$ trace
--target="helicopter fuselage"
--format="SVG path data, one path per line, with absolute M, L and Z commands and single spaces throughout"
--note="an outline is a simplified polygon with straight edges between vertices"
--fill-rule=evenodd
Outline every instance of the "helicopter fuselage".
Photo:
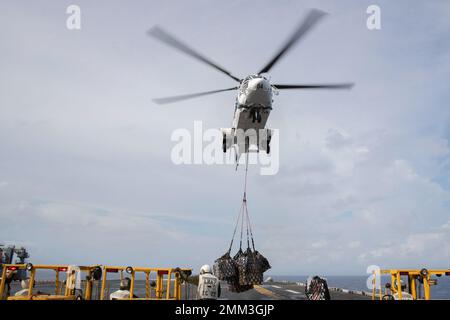
M 236 101 L 236 105 L 232 125 L 233 129 L 241 129 L 245 130 L 252 129 L 258 130 L 264 128 L 268 118 L 272 109 L 273 95 L 273 89 L 268 79 L 262 76 L 255 75 L 253 76 L 249 76 L 242 81 L 238 91 L 238 95 Z
M 266 77 L 258 75 L 252 75 L 245 78 L 241 83 L 238 89 L 234 114 L 232 128 L 222 128 L 223 140 L 223 151 L 225 152 L 234 145 L 235 147 L 237 160 L 241 154 L 249 151 L 250 144 L 256 145 L 258 150 L 262 149 L 269 153 L 270 149 L 271 130 L 265 128 L 269 116 L 272 109 L 273 93 L 274 89 Z

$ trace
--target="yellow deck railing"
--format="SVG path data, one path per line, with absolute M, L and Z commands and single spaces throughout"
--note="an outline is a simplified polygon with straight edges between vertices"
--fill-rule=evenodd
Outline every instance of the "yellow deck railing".
M 430 277 L 435 276 L 439 277 L 444 276 L 450 276 L 450 269 L 424 269 L 392 269 L 378 270 L 373 272 L 373 278 L 372 282 L 373 286 L 372 293 L 372 300 L 379 299 L 379 300 L 391 298 L 395 295 L 398 300 L 404 299 L 404 291 L 402 291 L 402 277 L 405 277 L 406 283 L 407 293 L 411 295 L 412 299 L 416 300 L 421 298 L 417 289 L 423 287 L 423 299 L 430 300 L 431 296 L 430 286 L 437 284 L 437 280 Z M 384 287 L 384 294 L 381 277 L 383 275 L 390 275 L 391 283 L 387 283 Z
M 104 272 L 102 282 L 100 300 L 104 300 L 108 273 L 120 273 L 123 278 L 123 271 L 129 274 L 131 278 L 130 295 L 129 299 L 134 300 L 181 300 L 181 284 L 179 272 L 174 269 L 168 268 L 156 268 L 134 267 L 112 266 L 104 266 L 103 269 Z M 134 295 L 136 274 L 140 272 L 145 274 L 145 289 L 146 294 L 145 298 L 135 298 Z M 150 279 L 152 274 L 156 274 L 156 282 L 155 293 L 153 296 L 152 293 Z M 189 271 L 192 269 L 180 269 L 183 271 Z
M 82 298 L 88 300 L 92 299 L 92 290 L 94 281 L 101 281 L 101 287 L 99 297 L 100 300 L 104 300 L 107 287 L 107 276 L 111 273 L 120 273 L 122 279 L 124 271 L 129 274 L 131 278 L 130 295 L 129 300 L 177 300 L 181 299 L 181 283 L 178 269 L 166 268 L 127 267 L 119 266 L 99 266 L 101 265 L 87 266 L 55 265 L 36 265 L 28 264 L 3 264 L 0 285 L 0 299 L 15 300 L 76 300 L 75 289 L 76 273 L 80 272 L 85 275 L 85 283 L 84 292 Z M 7 271 L 12 272 L 25 269 L 30 273 L 29 280 L 28 294 L 20 296 L 7 296 Z M 55 274 L 54 282 L 55 286 L 54 294 L 46 294 L 32 293 L 36 283 L 36 274 L 38 270 L 53 270 Z M 136 274 L 140 272 L 145 273 L 145 298 L 134 298 Z M 152 287 L 150 279 L 152 274 L 156 274 L 156 285 L 154 289 L 154 295 L 152 295 Z M 180 269 L 184 271 L 189 271 L 192 269 Z

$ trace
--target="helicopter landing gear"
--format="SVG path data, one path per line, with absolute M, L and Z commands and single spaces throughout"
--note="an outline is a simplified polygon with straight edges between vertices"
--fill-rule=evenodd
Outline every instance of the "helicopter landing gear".
M 262 119 L 261 112 L 259 110 L 255 109 L 252 112 L 252 122 L 254 123 L 256 122 L 261 123 Z
M 254 111 L 252 111 L 252 116 L 251 114 L 252 118 L 252 123 L 255 123 L 257 119 L 256 114 L 256 110 Z
M 226 153 L 227 149 L 226 146 L 227 148 L 226 141 L 226 136 L 224 133 L 223 138 L 223 142 L 222 147 L 223 153 Z
M 230 128 L 221 128 L 222 138 L 222 149 L 223 153 L 226 153 L 228 149 L 232 146 L 234 138 L 234 129 Z

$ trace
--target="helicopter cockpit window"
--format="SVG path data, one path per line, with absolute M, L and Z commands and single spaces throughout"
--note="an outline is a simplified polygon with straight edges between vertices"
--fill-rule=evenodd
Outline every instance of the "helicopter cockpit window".
M 241 91 L 243 91 L 247 90 L 249 81 L 248 77 L 247 79 L 244 80 L 241 86 Z
M 249 76 L 243 80 L 241 87 L 241 91 L 244 92 L 248 87 L 249 81 L 256 78 L 261 78 L 258 76 L 250 75 L 252 76 Z

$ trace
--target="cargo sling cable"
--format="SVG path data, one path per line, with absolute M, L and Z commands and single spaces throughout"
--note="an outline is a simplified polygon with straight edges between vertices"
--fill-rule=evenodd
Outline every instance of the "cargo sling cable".
M 233 292 L 242 292 L 253 288 L 253 286 L 263 283 L 263 273 L 270 268 L 269 261 L 256 250 L 247 206 L 247 199 L 246 194 L 248 170 L 248 152 L 247 154 L 246 169 L 245 174 L 243 199 L 236 222 L 228 251 L 221 257 L 216 260 L 214 267 L 215 273 L 218 278 L 225 281 L 229 284 L 229 290 Z M 232 258 L 230 255 L 238 227 L 240 227 L 240 240 L 238 252 Z M 247 249 L 243 252 L 242 245 L 244 234 L 244 223 L 247 240 Z M 250 246 L 250 239 L 251 237 L 251 245 Z
M 243 196 L 243 200 L 238 214 L 233 234 L 228 252 L 229 253 L 231 252 L 234 240 L 239 223 L 241 228 L 240 233 L 240 251 L 242 251 L 242 241 L 243 235 L 244 215 L 246 220 L 247 241 L 248 247 L 250 247 L 249 242 L 249 229 L 250 227 L 250 232 L 253 248 L 255 250 L 253 235 L 251 229 L 250 221 L 248 213 L 247 204 L 247 196 L 246 189 L 247 191 L 248 168 L 249 158 L 249 154 L 247 151 L 246 156 L 246 164 L 244 180 Z

